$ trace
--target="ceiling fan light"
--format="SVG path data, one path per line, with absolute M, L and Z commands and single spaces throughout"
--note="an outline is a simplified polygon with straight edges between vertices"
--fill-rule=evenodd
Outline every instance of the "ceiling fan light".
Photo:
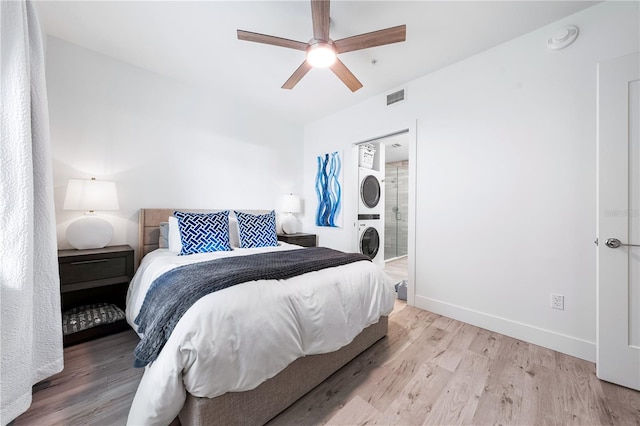
M 336 57 L 336 53 L 334 48 L 330 44 L 326 43 L 318 43 L 310 46 L 307 50 L 307 62 L 314 67 L 326 68 L 334 64 Z

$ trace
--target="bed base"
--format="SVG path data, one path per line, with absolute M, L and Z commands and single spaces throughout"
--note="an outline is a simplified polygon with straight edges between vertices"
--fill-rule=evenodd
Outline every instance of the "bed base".
M 334 352 L 326 354 L 312 355 L 297 359 L 278 374 L 252 390 L 241 392 L 230 392 L 211 399 L 194 396 L 188 393 L 184 406 L 179 415 L 182 426 L 208 425 L 263 425 L 276 416 L 368 348 L 386 335 L 388 328 L 388 317 L 382 316 L 378 323 L 371 325 L 364 330 L 348 345 Z

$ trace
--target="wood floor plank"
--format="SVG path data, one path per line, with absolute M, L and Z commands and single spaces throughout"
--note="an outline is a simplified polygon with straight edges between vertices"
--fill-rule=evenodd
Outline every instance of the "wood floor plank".
M 605 381 L 599 381 L 606 400 L 606 408 L 610 414 L 615 425 L 640 425 L 640 392 L 631 390 Z
M 396 283 L 408 278 L 408 255 L 400 258 L 393 260 L 385 262 L 384 270 Z
M 491 359 L 495 358 L 501 342 L 502 335 L 483 329 L 479 329 L 477 335 L 471 343 L 468 349 L 472 352 L 485 356 Z
M 471 424 L 481 394 L 488 376 L 488 358 L 466 350 L 466 355 L 434 404 L 431 411 L 426 416 L 423 424 L 437 424 L 456 425 Z
M 433 362 L 426 362 L 419 369 L 414 376 L 407 384 L 398 396 L 383 414 L 378 424 L 422 424 L 432 409 L 432 407 L 452 376 L 451 372 L 437 365 Z
M 435 357 L 437 364 L 441 367 L 453 372 L 461 361 L 468 348 L 477 335 L 479 329 L 474 326 L 456 321 L 451 321 L 447 327 L 448 334 L 446 338 L 440 341 L 437 346 L 439 350 Z
M 440 317 L 436 318 L 432 324 L 432 326 L 438 328 L 442 330 L 448 330 L 454 323 L 454 327 L 457 322 L 453 319 L 443 316 L 438 316 Z
M 611 411 L 608 407 L 606 396 L 602 387 L 602 382 L 595 376 L 595 369 L 592 368 L 592 364 L 584 361 L 581 362 L 583 369 L 582 374 L 588 375 L 589 383 L 588 399 L 590 420 L 594 422 L 598 422 L 604 425 L 613 425 L 615 422 Z
M 552 371 L 554 371 L 556 367 L 555 351 L 533 344 L 529 344 L 528 363 L 530 365 L 535 365 L 544 367 Z
M 591 375 L 595 376 L 595 369 L 592 363 L 567 355 L 558 353 L 556 356 L 556 373 L 561 384 L 562 399 L 564 408 L 564 421 L 568 424 L 613 424 L 609 414 L 600 412 L 606 404 L 603 395 L 598 395 L 598 392 L 593 390 L 593 385 L 591 379 Z
M 490 362 L 488 369 L 489 374 L 473 419 L 473 424 L 518 424 L 522 405 L 525 376 L 525 372 L 523 366 L 527 357 L 528 347 L 526 343 L 505 336 L 501 342 L 501 349 L 496 359 Z
M 389 344 L 395 348 L 386 362 L 391 362 L 393 359 L 401 354 L 415 342 L 415 341 L 439 316 L 430 312 L 413 309 L 406 309 L 396 315 L 390 316 L 389 323 L 389 332 L 387 336 L 389 340 Z M 435 336 L 434 339 L 439 337 Z
M 368 425 L 373 423 L 376 418 L 380 416 L 380 412 L 357 395 L 332 417 L 328 420 L 327 424 L 334 425 L 343 425 L 347 426 L 356 425 Z
M 372 371 L 368 379 L 364 381 L 358 389 L 358 393 L 361 397 L 383 413 L 389 406 L 402 392 L 407 383 L 413 378 L 424 361 L 422 357 L 437 350 L 434 343 L 441 339 L 440 335 L 444 331 L 428 326 L 410 347 L 406 348 L 390 361 L 381 367 Z
M 405 414 L 410 415 L 413 413 L 392 411 L 393 410 L 389 409 L 376 418 L 371 422 L 366 424 L 367 426 L 371 425 L 384 426 L 397 426 L 418 425 L 421 423 L 416 423 L 412 421 L 405 417 Z
M 524 379 L 522 401 L 522 405 L 520 413 L 520 419 L 525 419 L 532 424 L 543 426 L 550 426 L 561 425 L 563 416 L 557 413 L 556 395 L 560 394 L 560 385 L 557 381 L 556 375 L 554 371 L 543 366 L 535 364 L 529 366 L 525 372 Z

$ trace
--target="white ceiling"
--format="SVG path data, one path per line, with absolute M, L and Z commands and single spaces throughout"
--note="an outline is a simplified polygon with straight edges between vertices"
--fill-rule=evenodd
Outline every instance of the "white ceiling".
M 389 163 L 408 160 L 409 158 L 409 133 L 402 133 L 387 137 L 379 141 L 380 145 L 384 145 L 385 153 L 385 163 Z
M 407 42 L 342 54 L 340 58 L 365 86 L 352 94 L 329 69 L 312 69 L 292 91 L 279 88 L 304 60 L 304 52 L 261 44 L 236 40 L 236 30 L 240 29 L 307 42 L 312 36 L 310 5 L 308 1 L 201 1 L 197 2 L 175 1 L 45 1 L 38 3 L 40 18 L 48 34 L 162 75 L 208 90 L 224 98 L 234 98 L 241 104 L 264 109 L 297 123 L 305 123 L 358 103 L 372 96 L 392 90 L 411 80 L 519 36 L 597 3 L 592 1 L 347 1 L 332 1 L 330 38 L 338 39 L 402 24 L 407 24 Z

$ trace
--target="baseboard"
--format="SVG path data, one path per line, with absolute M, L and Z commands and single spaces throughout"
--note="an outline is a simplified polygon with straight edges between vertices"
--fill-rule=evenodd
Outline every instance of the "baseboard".
M 455 305 L 422 296 L 415 295 L 415 306 L 422 309 L 502 334 L 592 362 L 596 362 L 596 343 L 592 342 L 504 318 Z

